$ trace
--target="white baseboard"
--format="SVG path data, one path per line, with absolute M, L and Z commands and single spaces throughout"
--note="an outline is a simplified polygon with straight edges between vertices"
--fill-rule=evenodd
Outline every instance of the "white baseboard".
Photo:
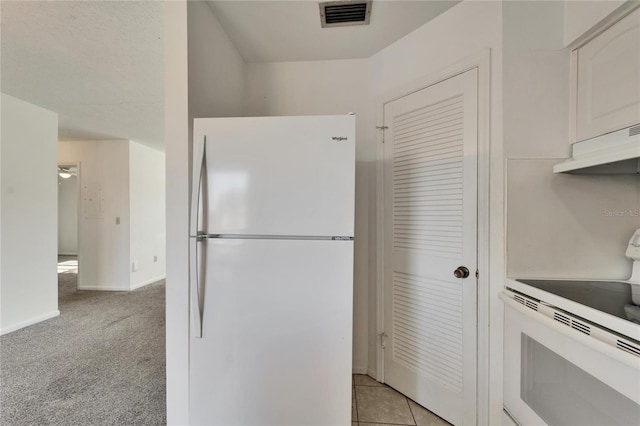
M 367 369 L 367 371 L 368 372 L 364 373 L 371 377 L 377 381 L 382 382 L 378 376 L 376 371 L 373 369 Z
M 55 317 L 60 315 L 60 310 L 55 310 L 55 311 L 26 320 L 16 324 L 11 325 L 7 327 L 3 327 L 0 331 L 0 335 L 4 335 L 18 330 L 26 327 Z
M 164 279 L 167 277 L 164 275 L 157 277 L 138 283 L 131 285 L 131 290 L 134 290 L 142 287 L 156 282 Z
M 111 286 L 91 286 L 93 285 L 86 286 L 84 285 L 78 286 L 78 290 L 103 291 L 127 291 L 134 290 L 149 284 L 156 282 L 165 278 L 164 274 L 163 276 L 156 277 L 152 279 L 141 282 L 133 285 L 129 288 L 125 287 Z
M 130 291 L 128 290 L 130 289 L 121 287 L 105 286 L 86 286 L 82 285 L 84 286 L 78 286 L 77 289 L 80 290 L 101 291 Z
M 367 369 L 364 367 L 359 367 L 353 366 L 352 370 L 352 374 L 367 374 Z

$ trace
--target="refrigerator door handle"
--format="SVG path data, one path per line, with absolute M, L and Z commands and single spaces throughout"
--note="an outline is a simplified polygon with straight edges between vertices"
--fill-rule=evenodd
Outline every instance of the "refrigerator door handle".
M 200 302 L 199 265 L 199 259 L 198 246 L 202 240 L 200 236 L 199 224 L 200 218 L 200 204 L 203 187 L 203 174 L 204 164 L 206 160 L 205 143 L 205 135 L 200 135 L 194 139 L 193 152 L 193 169 L 191 202 L 190 221 L 190 233 L 189 264 L 190 275 L 189 279 L 190 287 L 190 294 L 191 314 L 193 321 L 193 336 L 196 338 L 202 338 L 202 310 Z
M 200 203 L 203 187 L 203 179 L 205 178 L 203 175 L 204 164 L 206 160 L 205 141 L 206 140 L 204 135 L 200 135 L 194 139 L 193 154 L 192 190 L 191 199 L 190 224 L 190 236 L 194 237 L 199 235 L 200 215 Z
M 192 324 L 193 322 L 192 333 L 193 337 L 198 338 L 202 338 L 202 309 L 200 303 L 199 267 L 198 258 L 199 260 L 198 245 L 204 240 L 200 237 L 190 237 L 190 248 L 189 252 L 190 264 L 189 268 L 190 270 L 190 292 L 191 310 Z

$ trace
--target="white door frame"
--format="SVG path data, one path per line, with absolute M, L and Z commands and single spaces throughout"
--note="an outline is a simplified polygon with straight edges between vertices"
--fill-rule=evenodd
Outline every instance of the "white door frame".
M 76 167 L 77 172 L 76 177 L 76 185 L 77 207 L 77 219 L 76 223 L 77 231 L 77 256 L 78 270 L 76 284 L 77 282 L 76 289 L 80 289 L 80 279 L 81 257 L 80 241 L 81 239 L 81 225 L 80 227 L 82 210 L 81 185 L 81 161 L 58 161 L 58 167 L 63 166 L 71 166 Z M 59 226 L 58 231 L 59 233 Z
M 436 73 L 425 76 L 416 81 L 399 87 L 376 100 L 376 124 L 380 129 L 384 124 L 384 106 L 388 103 L 475 68 L 478 69 L 478 226 L 477 252 L 479 276 L 477 282 L 477 419 L 479 425 L 489 416 L 489 323 L 490 284 L 489 280 L 490 262 L 490 217 L 489 213 L 490 185 L 490 129 L 491 117 L 490 113 L 491 101 L 490 97 L 491 81 L 491 49 L 485 49 L 474 55 L 466 58 Z M 380 231 L 384 228 L 384 148 L 383 143 L 384 131 L 377 131 L 376 204 L 377 219 L 376 252 L 376 368 L 375 375 L 377 380 L 384 382 L 384 351 L 380 343 L 384 327 L 384 232 Z

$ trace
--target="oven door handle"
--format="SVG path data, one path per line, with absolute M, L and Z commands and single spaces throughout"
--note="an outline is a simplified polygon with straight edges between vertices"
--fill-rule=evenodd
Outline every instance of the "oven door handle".
M 559 322 L 550 318 L 545 315 L 523 305 L 517 302 L 502 291 L 499 296 L 504 302 L 509 307 L 528 317 L 532 320 L 541 323 L 551 329 L 579 342 L 620 362 L 636 369 L 640 369 L 640 358 L 603 342 L 592 336 L 585 334 Z

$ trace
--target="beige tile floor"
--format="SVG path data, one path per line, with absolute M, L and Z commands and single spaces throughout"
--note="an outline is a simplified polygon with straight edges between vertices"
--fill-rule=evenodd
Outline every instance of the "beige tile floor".
M 432 426 L 446 426 L 450 424 L 418 404 L 391 388 L 378 382 L 366 375 L 353 375 L 352 405 L 352 426 L 380 426 L 403 425 Z

